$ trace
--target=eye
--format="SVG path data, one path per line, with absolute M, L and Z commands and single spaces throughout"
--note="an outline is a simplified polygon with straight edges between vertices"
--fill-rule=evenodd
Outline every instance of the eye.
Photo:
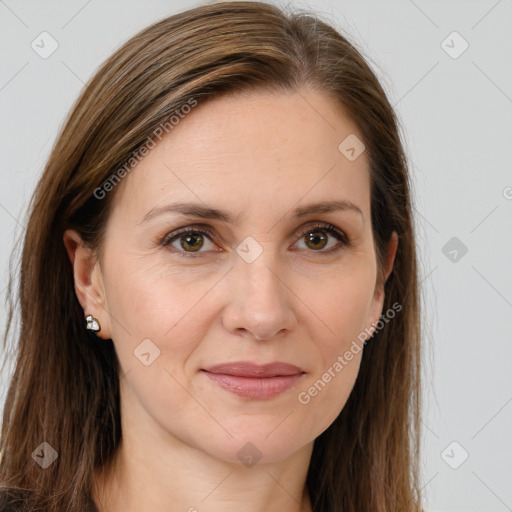
M 199 257 L 191 253 L 200 252 L 200 250 L 204 244 L 203 237 L 207 237 L 212 244 L 211 240 L 214 236 L 214 233 L 209 229 L 205 227 L 199 227 L 192 229 L 191 227 L 187 227 L 172 233 L 162 241 L 162 245 L 166 247 L 170 246 L 177 250 L 172 252 L 178 252 L 180 256 L 189 257 Z M 176 240 L 180 247 L 175 247 L 174 242 Z
M 209 251 L 200 251 L 205 246 L 204 239 L 207 238 L 210 244 L 213 244 L 212 240 L 215 236 L 212 230 L 206 227 L 196 227 L 190 226 L 174 232 L 165 237 L 161 243 L 162 246 L 173 248 L 172 252 L 177 253 L 182 257 L 192 258 L 199 257 L 200 253 Z M 324 254 L 329 254 L 340 250 L 344 247 L 350 245 L 350 241 L 344 232 L 330 224 L 317 224 L 302 232 L 297 241 L 304 241 L 307 249 Z M 337 239 L 339 243 L 324 250 L 328 243 L 329 236 Z
M 311 226 L 305 231 L 303 231 L 298 241 L 304 241 L 306 245 L 306 249 L 311 249 L 315 252 L 320 252 L 323 254 L 329 254 L 337 251 L 346 246 L 350 245 L 350 241 L 344 232 L 343 232 L 331 224 L 316 224 L 318 225 Z M 328 237 L 330 236 L 335 238 L 340 242 L 333 246 L 331 245 L 327 250 L 323 250 L 328 244 Z

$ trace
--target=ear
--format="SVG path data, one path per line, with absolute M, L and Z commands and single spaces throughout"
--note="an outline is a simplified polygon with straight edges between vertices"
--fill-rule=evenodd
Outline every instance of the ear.
M 75 292 L 84 312 L 84 319 L 89 314 L 98 319 L 101 327 L 100 331 L 95 333 L 99 338 L 108 339 L 111 337 L 110 322 L 103 282 L 102 273 L 99 261 L 96 256 L 95 252 L 84 243 L 79 233 L 74 230 L 66 230 L 63 235 L 63 241 L 73 269 L 74 283 Z
M 373 332 L 374 330 L 374 326 L 379 320 L 382 314 L 383 307 L 385 296 L 384 286 L 392 270 L 396 255 L 398 244 L 398 235 L 394 230 L 387 244 L 386 259 L 383 271 L 383 280 L 377 279 L 374 295 L 371 308 L 369 330 Z

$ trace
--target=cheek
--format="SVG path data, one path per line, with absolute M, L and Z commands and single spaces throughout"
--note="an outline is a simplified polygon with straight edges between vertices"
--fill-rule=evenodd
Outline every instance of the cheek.
M 357 378 L 362 357 L 365 328 L 369 327 L 369 315 L 373 294 L 373 274 L 368 268 L 345 273 L 336 280 L 331 280 L 323 289 L 323 293 L 310 294 L 309 302 L 315 306 L 314 310 L 328 329 L 317 330 L 311 332 L 311 338 L 315 344 L 315 348 L 320 357 L 314 373 L 301 387 L 297 394 L 297 401 L 307 412 L 315 429 L 325 430 L 334 421 L 343 408 L 352 390 Z M 314 324 L 318 326 L 318 321 Z
M 349 310 L 341 312 L 338 309 L 337 330 L 338 334 L 334 342 L 332 336 L 324 339 L 317 339 L 315 348 L 320 354 L 321 363 L 297 391 L 297 397 L 298 407 L 303 408 L 302 414 L 306 415 L 308 424 L 312 427 L 311 435 L 317 436 L 330 426 L 343 409 L 356 381 L 359 371 L 363 350 L 363 343 L 357 337 L 361 331 L 359 326 L 362 321 L 362 316 L 360 311 L 355 310 L 355 316 L 351 316 Z
M 208 326 L 206 319 L 212 307 L 205 299 L 215 280 L 200 278 L 195 271 L 173 271 L 169 265 L 147 265 L 131 260 L 125 260 L 112 267 L 108 284 L 108 293 L 111 318 L 112 336 L 124 373 L 140 366 L 140 362 L 134 356 L 143 341 L 151 351 L 159 355 L 154 364 L 170 370 L 175 366 L 182 364 L 204 337 Z
M 336 277 L 318 281 L 313 292 L 310 287 L 308 294 L 304 289 L 303 296 L 307 297 L 306 303 L 311 305 L 312 310 L 325 328 L 310 333 L 312 339 L 318 339 L 320 332 L 324 333 L 320 342 L 323 347 L 322 351 L 328 358 L 324 361 L 325 365 L 332 363 L 332 359 L 342 351 L 369 326 L 374 290 L 375 276 L 371 265 L 342 269 Z M 318 320 L 314 326 L 319 327 Z

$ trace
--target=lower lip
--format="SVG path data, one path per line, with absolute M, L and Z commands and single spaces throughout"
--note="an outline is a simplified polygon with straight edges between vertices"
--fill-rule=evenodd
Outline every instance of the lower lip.
M 203 370 L 204 373 L 219 386 L 241 397 L 253 399 L 266 399 L 274 397 L 293 387 L 304 374 L 297 374 L 286 376 L 279 376 L 263 378 L 247 377 L 242 377 L 224 374 L 215 374 Z

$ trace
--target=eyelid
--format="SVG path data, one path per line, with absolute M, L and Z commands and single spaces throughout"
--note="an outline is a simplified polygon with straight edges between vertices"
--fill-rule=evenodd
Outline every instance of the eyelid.
M 208 235 L 212 240 L 215 236 L 215 231 L 206 225 L 198 224 L 192 224 L 181 228 L 178 228 L 170 233 L 165 235 L 162 241 L 162 245 L 170 243 L 170 241 L 184 234 L 191 232 L 197 232 Z
M 307 223 L 305 227 L 301 229 L 299 235 L 295 241 L 297 241 L 307 233 L 316 229 L 323 229 L 329 232 L 333 232 L 338 235 L 342 242 L 346 244 L 346 245 L 350 244 L 350 239 L 346 233 L 342 230 L 331 224 L 327 222 L 317 222 L 313 221 L 313 224 Z M 322 252 L 321 250 L 317 252 Z M 327 250 L 323 252 L 328 252 Z
M 342 230 L 327 222 L 317 221 L 310 221 L 301 228 L 297 237 L 294 237 L 294 244 L 309 232 L 318 229 L 323 229 L 329 232 L 339 240 L 339 244 L 325 251 L 319 250 L 310 252 L 321 254 L 329 254 L 345 247 L 351 245 L 351 238 Z M 170 246 L 171 242 L 180 236 L 189 233 L 198 233 L 207 235 L 212 243 L 214 243 L 215 234 L 214 230 L 207 225 L 201 224 L 191 224 L 184 227 L 178 228 L 165 236 L 159 244 L 165 247 Z M 195 253 L 183 251 L 175 249 L 171 252 L 177 253 L 186 258 L 191 258 L 198 257 L 203 253 L 200 251 Z

